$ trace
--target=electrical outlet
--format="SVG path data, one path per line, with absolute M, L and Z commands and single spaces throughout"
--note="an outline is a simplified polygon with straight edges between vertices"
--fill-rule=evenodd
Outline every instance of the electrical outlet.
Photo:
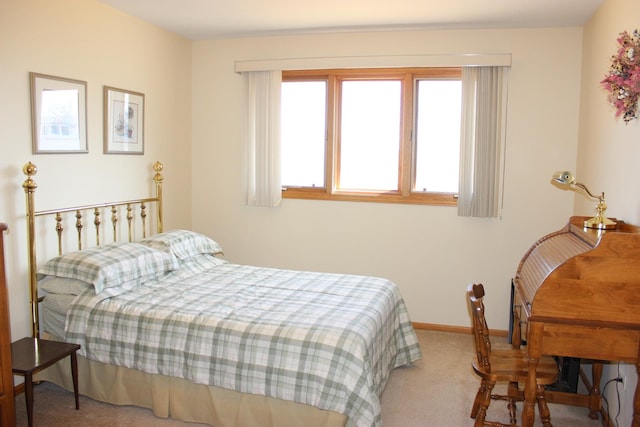
M 626 390 L 626 377 L 623 375 L 619 375 L 616 379 L 615 377 L 616 382 L 618 382 L 622 384 L 623 388 L 623 390 Z

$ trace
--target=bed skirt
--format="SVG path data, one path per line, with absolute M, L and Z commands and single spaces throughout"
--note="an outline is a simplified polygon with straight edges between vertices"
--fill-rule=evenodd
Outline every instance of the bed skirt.
M 307 405 L 264 396 L 242 393 L 217 387 L 198 384 L 179 378 L 146 373 L 132 369 L 97 362 L 78 356 L 78 378 L 80 394 L 84 395 L 96 400 L 116 405 L 130 405 L 151 409 L 154 415 L 161 418 L 171 418 L 189 422 L 205 423 L 217 427 L 273 427 L 290 426 L 323 427 L 354 426 L 344 414 L 323 410 Z M 37 374 L 34 379 L 38 381 L 49 381 L 69 391 L 73 391 L 69 360 L 65 359 Z

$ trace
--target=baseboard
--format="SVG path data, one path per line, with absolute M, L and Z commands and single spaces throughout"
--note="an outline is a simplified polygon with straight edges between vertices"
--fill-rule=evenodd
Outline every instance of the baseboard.
M 412 322 L 414 329 L 447 332 L 455 333 L 472 334 L 472 330 L 471 327 L 467 327 L 447 325 L 436 324 L 416 322 Z M 508 335 L 508 330 L 495 330 L 490 330 L 490 334 L 494 336 L 507 337 Z

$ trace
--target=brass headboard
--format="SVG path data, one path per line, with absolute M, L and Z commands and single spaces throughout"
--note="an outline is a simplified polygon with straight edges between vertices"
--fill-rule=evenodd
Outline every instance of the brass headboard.
M 119 210 L 126 209 L 127 232 L 129 241 L 134 240 L 134 209 L 138 209 L 142 238 L 146 237 L 147 229 L 147 204 L 156 204 L 156 233 L 161 233 L 163 229 L 163 221 L 162 186 L 164 178 L 162 174 L 163 165 L 160 161 L 153 164 L 155 189 L 155 197 L 114 202 L 92 204 L 88 205 L 38 211 L 35 210 L 34 195 L 37 185 L 33 178 L 37 171 L 37 166 L 30 162 L 23 166 L 23 172 L 27 177 L 22 186 L 25 192 L 27 209 L 27 231 L 30 298 L 32 322 L 32 337 L 39 337 L 39 312 L 38 305 L 40 301 L 38 294 L 37 275 L 35 218 L 51 216 L 54 220 L 53 226 L 57 235 L 57 251 L 59 256 L 63 254 L 63 221 L 65 214 L 73 213 L 76 219 L 75 226 L 77 233 L 77 250 L 82 249 L 84 221 L 85 212 L 93 212 L 88 214 L 93 216 L 93 224 L 95 228 L 95 245 L 99 247 L 103 223 L 101 216 L 103 210 L 109 209 L 114 242 L 118 240 Z

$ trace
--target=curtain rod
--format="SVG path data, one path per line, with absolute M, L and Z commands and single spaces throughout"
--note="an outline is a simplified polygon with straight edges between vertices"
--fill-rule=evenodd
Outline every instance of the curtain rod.
M 507 54 L 448 54 L 426 55 L 399 55 L 365 56 L 319 57 L 249 60 L 236 60 L 235 65 L 235 72 L 285 70 L 325 69 L 342 68 L 366 68 L 389 67 L 438 67 L 461 66 L 511 66 L 511 53 Z

